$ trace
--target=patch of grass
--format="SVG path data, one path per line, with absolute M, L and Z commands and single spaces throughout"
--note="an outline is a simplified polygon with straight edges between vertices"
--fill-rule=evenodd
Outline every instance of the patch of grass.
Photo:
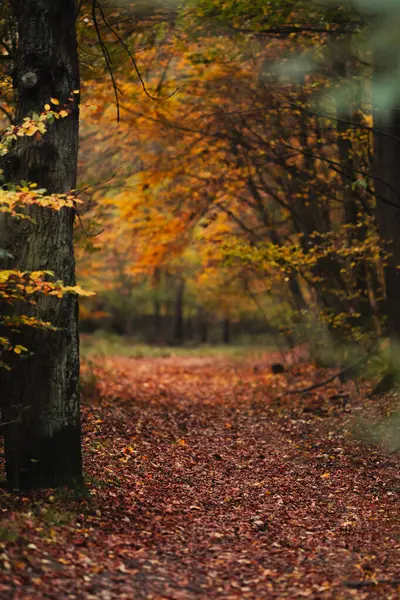
M 51 526 L 63 525 L 67 525 L 74 521 L 76 516 L 73 512 L 69 511 L 59 510 L 54 507 L 48 507 L 42 512 L 41 517 L 44 523 Z
M 85 362 L 84 368 L 81 369 L 80 380 L 80 390 L 83 398 L 87 399 L 95 397 L 97 393 L 97 378 L 95 374 L 93 364 L 89 357 Z
M 14 523 L 6 522 L 8 523 L 0 523 L 0 542 L 12 542 L 16 541 L 19 535 L 19 530 L 18 526 Z
M 100 489 L 106 489 L 108 488 L 110 484 L 106 481 L 102 479 L 85 474 L 85 480 L 88 486 L 91 486 Z M 117 483 L 120 483 L 119 479 Z
M 155 346 L 144 344 L 132 338 L 112 334 L 102 331 L 98 331 L 93 334 L 81 334 L 81 352 L 83 357 L 90 360 L 91 357 L 99 357 L 118 356 L 134 358 L 167 358 L 176 356 L 191 357 L 200 357 L 219 356 L 229 358 L 241 358 L 245 356 L 257 356 L 266 352 L 277 352 L 277 347 L 272 338 L 268 336 L 260 336 L 255 343 L 244 339 L 242 343 L 237 343 L 230 345 L 195 345 L 191 344 L 180 346 Z M 90 379 L 86 385 L 91 385 Z
M 378 418 L 374 421 L 361 418 L 355 421 L 352 426 L 351 431 L 352 436 L 362 442 L 372 446 L 382 446 L 385 452 L 393 453 L 398 451 L 400 447 L 400 406 L 397 404 L 396 408 L 382 418 Z

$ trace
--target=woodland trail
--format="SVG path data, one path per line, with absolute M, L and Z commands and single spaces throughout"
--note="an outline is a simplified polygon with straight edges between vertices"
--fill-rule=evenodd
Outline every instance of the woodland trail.
M 394 599 L 400 596 L 400 546 L 398 457 L 358 441 L 352 434 L 362 412 L 371 419 L 388 406 L 367 405 L 362 393 L 357 396 L 351 383 L 339 389 L 332 384 L 304 398 L 284 394 L 288 388 L 301 387 L 323 376 L 306 365 L 292 366 L 287 374 L 271 375 L 268 359 L 235 361 L 177 357 L 162 359 L 109 358 L 94 363 L 96 390 L 84 406 L 84 458 L 91 499 L 83 500 L 61 491 L 16 498 L 3 494 L 3 518 L 15 528 L 16 536 L 0 544 L 4 569 L 1 577 L 0 598 L 27 599 L 55 598 L 96 599 L 292 599 Z

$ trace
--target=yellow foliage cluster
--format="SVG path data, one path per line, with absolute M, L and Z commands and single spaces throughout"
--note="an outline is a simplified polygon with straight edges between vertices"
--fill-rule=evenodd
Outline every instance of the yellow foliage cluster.
M 45 295 L 60 298 L 67 293 L 90 295 L 79 286 L 65 286 L 62 281 L 54 280 L 54 273 L 46 271 L 23 272 L 18 270 L 2 269 L 0 273 L 0 302 L 6 305 L 12 306 L 17 303 L 37 304 L 38 295 Z M 38 189 L 36 183 L 23 182 L 19 185 L 4 185 L 0 190 L 0 212 L 19 219 L 35 221 L 26 209 L 30 206 L 34 206 L 58 211 L 64 208 L 72 208 L 81 201 L 72 194 L 47 194 L 46 189 Z M 0 156 L 6 155 L 16 140 L 21 137 L 43 136 L 46 132 L 48 125 L 58 119 L 67 117 L 69 113 L 65 108 L 57 112 L 51 109 L 50 105 L 46 105 L 44 111 L 39 115 L 24 118 L 22 125 L 14 125 L 5 130 L 0 141 Z M 15 331 L 22 327 L 33 327 L 49 329 L 54 329 L 50 323 L 29 315 L 8 315 L 2 314 L 0 321 L 2 327 Z M 28 352 L 27 348 L 18 344 L 12 344 L 7 336 L 0 336 L 0 357 L 5 351 L 19 354 Z M 4 361 L 0 361 L 0 367 L 9 368 Z M 55 105 L 59 104 L 59 100 L 52 98 L 51 102 Z

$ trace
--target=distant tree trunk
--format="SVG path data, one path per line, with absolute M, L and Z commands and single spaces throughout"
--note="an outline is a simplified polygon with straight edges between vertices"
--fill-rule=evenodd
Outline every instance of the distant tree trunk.
M 184 317 L 183 312 L 184 304 L 184 300 L 185 282 L 183 278 L 179 278 L 177 286 L 175 304 L 175 310 L 174 333 L 174 341 L 179 344 L 183 344 L 185 332 L 184 329 Z
M 360 220 L 359 215 L 361 210 L 365 208 L 361 199 L 359 190 L 352 187 L 352 182 L 356 181 L 356 174 L 355 153 L 350 133 L 354 130 L 354 125 L 358 120 L 358 114 L 359 102 L 354 102 L 354 89 L 348 85 L 348 62 L 351 55 L 351 37 L 349 36 L 342 51 L 344 56 L 338 61 L 338 75 L 346 93 L 342 93 L 337 111 L 338 116 L 337 125 L 337 140 L 339 157 L 342 167 L 341 179 L 343 191 L 344 209 L 344 224 L 356 226 Z M 354 307 L 361 315 L 362 325 L 371 324 L 372 312 L 369 301 L 368 276 L 366 265 L 364 261 L 360 261 L 353 269 L 354 290 L 349 290 L 349 295 L 353 296 L 355 292 L 359 294 Z M 351 230 L 350 237 L 357 236 L 361 244 L 367 234 L 366 227 L 358 227 Z
M 207 315 L 204 310 L 203 308 L 199 308 L 198 313 L 198 330 L 199 334 L 200 342 L 204 344 L 207 343 L 208 339 L 208 322 Z
M 316 158 L 310 150 L 310 136 L 320 139 L 318 117 L 308 117 L 304 114 L 300 121 L 299 141 L 304 153 L 302 169 L 296 176 L 297 194 L 293 200 L 294 211 L 293 215 L 294 223 L 297 232 L 302 234 L 300 242 L 306 254 L 315 243 L 312 236 L 316 231 L 322 234 L 330 232 L 332 228 L 331 217 L 329 206 L 320 197 L 318 186 L 318 170 Z M 321 308 L 328 308 L 337 313 L 343 312 L 345 308 L 341 298 L 343 286 L 339 262 L 330 258 L 321 258 L 313 269 L 314 280 L 312 286 L 316 293 Z M 307 97 L 302 100 L 307 103 Z
M 303 310 L 307 308 L 307 304 L 305 300 L 296 274 L 290 274 L 288 286 L 292 296 L 293 303 L 296 309 L 299 313 Z M 280 237 L 276 231 L 272 229 L 269 233 L 270 239 L 275 245 L 283 247 L 283 242 Z
M 78 306 L 76 296 L 69 294 L 61 299 L 50 297 L 39 298 L 37 307 L 30 307 L 30 314 L 51 322 L 59 329 L 55 332 L 27 328 L 16 338 L 30 349 L 30 357 L 16 362 L 10 372 L 0 368 L 0 383 L 3 420 L 8 421 L 17 417 L 18 423 L 5 429 L 5 446 L 8 482 L 12 488 L 33 488 L 83 484 L 82 473 L 78 379 L 79 375 L 79 348 L 77 332 Z M 14 80 L 17 99 L 17 123 L 34 112 L 40 113 L 52 97 L 58 99 L 61 105 L 71 105 L 71 115 L 49 126 L 49 131 L 42 139 L 24 138 L 18 140 L 8 174 L 10 181 L 18 182 L 22 180 L 33 182 L 53 193 L 66 192 L 76 187 L 79 118 L 77 101 L 71 104 L 72 91 L 80 88 L 75 24 L 76 6 L 75 0 L 12 0 L 11 4 L 18 32 L 18 48 L 15 64 Z M 63 209 L 59 212 L 35 208 L 29 212 L 37 223 L 2 222 L 0 233 L 2 247 L 12 249 L 13 258 L 9 267 L 24 270 L 50 270 L 66 285 L 75 285 L 75 269 L 73 245 L 74 210 Z M 16 309 L 26 311 L 22 306 Z
M 154 330 L 155 340 L 159 340 L 161 338 L 162 334 L 162 326 L 161 307 L 159 299 L 157 295 L 154 297 L 153 304 L 153 318 Z
M 189 315 L 186 320 L 185 323 L 184 327 L 185 331 L 185 336 L 186 340 L 193 340 L 195 336 L 194 335 L 193 319 L 192 315 Z
M 399 308 L 400 296 L 400 157 L 400 113 L 399 98 L 396 99 L 396 105 L 390 109 L 379 104 L 380 91 L 374 96 L 374 163 L 375 189 L 377 197 L 376 204 L 377 219 L 382 240 L 387 245 L 387 249 L 390 253 L 385 270 L 386 298 L 388 321 L 387 325 L 394 358 L 398 352 L 398 346 L 400 342 L 400 312 Z M 388 69 L 387 58 L 386 54 L 375 63 L 376 78 L 379 79 Z M 397 67 L 392 65 L 391 75 L 394 79 Z
M 159 268 L 156 268 L 154 272 L 152 281 L 153 285 L 153 318 L 154 338 L 156 342 L 161 340 L 162 334 L 162 325 L 161 304 L 159 294 L 160 296 L 160 288 L 161 276 L 162 274 Z
M 222 340 L 224 344 L 230 344 L 231 342 L 231 323 L 228 317 L 225 317 L 222 323 Z

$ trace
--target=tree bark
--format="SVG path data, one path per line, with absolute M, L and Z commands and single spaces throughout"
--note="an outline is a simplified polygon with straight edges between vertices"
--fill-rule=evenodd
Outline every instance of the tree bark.
M 343 55 L 337 63 L 337 69 L 339 80 L 345 91 L 338 103 L 337 112 L 337 140 L 339 157 L 342 167 L 341 177 L 344 206 L 344 224 L 356 226 L 360 220 L 359 213 L 366 208 L 361 200 L 358 188 L 354 190 L 351 183 L 356 181 L 356 154 L 351 137 L 352 130 L 359 119 L 357 111 L 361 103 L 354 97 L 354 90 L 349 85 L 350 76 L 348 63 L 351 56 L 351 37 L 348 38 L 342 50 Z M 353 289 L 348 290 L 349 296 L 353 297 L 356 291 L 359 299 L 353 301 L 355 309 L 361 314 L 361 325 L 371 326 L 372 314 L 372 308 L 369 301 L 368 278 L 367 268 L 364 261 L 360 261 L 353 269 Z M 350 237 L 356 236 L 362 245 L 368 232 L 364 226 L 355 228 L 349 233 Z
M 174 334 L 174 342 L 181 345 L 184 341 L 185 334 L 184 327 L 184 316 L 183 311 L 184 305 L 184 301 L 185 281 L 181 276 L 178 281 L 177 286 L 175 304 L 175 311 Z
M 224 344 L 230 344 L 231 342 L 231 323 L 229 318 L 225 317 L 223 320 L 222 325 L 222 340 Z
M 400 340 L 400 312 L 399 308 L 400 290 L 400 171 L 400 101 L 398 97 L 393 107 L 389 108 L 381 105 L 379 101 L 380 97 L 379 92 L 374 98 L 374 165 L 375 189 L 377 197 L 376 212 L 381 238 L 390 254 L 385 269 L 386 303 L 388 320 L 387 327 L 391 342 L 393 359 L 397 353 Z M 388 57 L 385 55 L 375 62 L 375 84 L 379 87 L 379 79 L 388 69 Z M 391 77 L 397 77 L 397 71 L 393 66 Z
M 208 321 L 207 314 L 203 307 L 200 307 L 198 310 L 197 320 L 198 326 L 198 332 L 200 340 L 201 343 L 206 344 L 208 340 Z
M 162 336 L 162 326 L 161 305 L 159 299 L 156 295 L 153 300 L 153 315 L 154 337 L 155 340 L 161 340 Z
M 0 370 L 0 383 L 3 420 L 8 421 L 16 417 L 19 422 L 6 429 L 5 444 L 8 483 L 13 488 L 74 486 L 83 484 L 80 433 L 79 390 L 79 347 L 77 331 L 78 305 L 76 295 L 68 294 L 62 298 L 40 297 L 36 307 L 17 306 L 17 311 L 49 321 L 58 328 L 56 332 L 29 328 L 21 329 L 17 339 L 29 348 L 30 356 L 15 363 L 11 371 Z M 40 113 L 52 97 L 58 99 L 61 106 L 70 104 L 72 114 L 48 126 L 48 132 L 40 139 L 25 137 L 17 142 L 8 173 L 11 182 L 32 181 L 53 193 L 64 193 L 76 187 L 79 112 L 77 98 L 71 92 L 79 88 L 79 73 L 75 24 L 76 5 L 74 0 L 12 0 L 11 5 L 18 32 L 18 48 L 15 65 L 14 80 L 17 102 L 17 123 L 34 112 Z M 1 222 L 2 247 L 12 249 L 13 258 L 9 268 L 25 270 L 50 270 L 66 285 L 75 285 L 75 268 L 73 244 L 74 210 L 64 208 L 58 212 L 46 209 L 28 210 L 36 223 Z M 27 82 L 27 73 L 33 74 Z

